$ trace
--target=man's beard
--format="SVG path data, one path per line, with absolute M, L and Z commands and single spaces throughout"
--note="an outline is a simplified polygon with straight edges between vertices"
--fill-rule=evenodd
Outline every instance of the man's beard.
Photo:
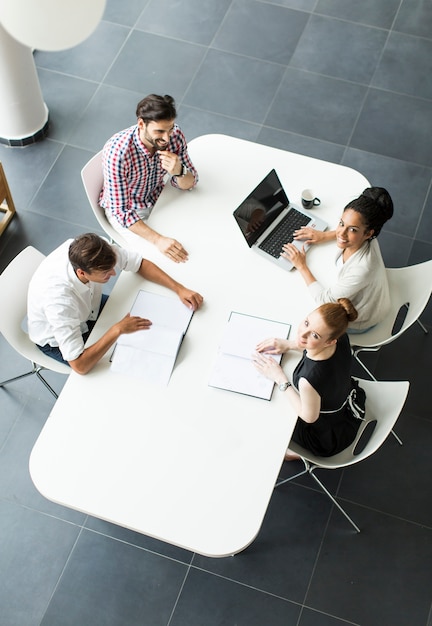
M 163 140 L 154 139 L 146 133 L 148 132 L 146 131 L 145 130 L 144 136 L 145 140 L 153 147 L 157 150 L 164 150 L 168 147 L 169 143 L 170 142 L 166 142 Z

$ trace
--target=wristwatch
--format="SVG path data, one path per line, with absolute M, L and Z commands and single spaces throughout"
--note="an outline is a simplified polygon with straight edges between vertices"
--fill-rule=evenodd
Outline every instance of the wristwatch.
M 176 178 L 183 177 L 187 174 L 189 170 L 187 168 L 183 163 L 182 165 L 182 169 L 180 173 L 174 176 L 178 177 Z
M 282 383 L 278 385 L 278 389 L 281 391 L 286 391 L 292 384 L 288 381 L 283 383 Z

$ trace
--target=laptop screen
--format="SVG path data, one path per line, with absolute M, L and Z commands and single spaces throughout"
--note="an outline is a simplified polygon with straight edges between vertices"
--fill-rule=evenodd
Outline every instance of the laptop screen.
M 236 209 L 233 214 L 250 248 L 254 244 L 266 229 L 289 204 L 288 198 L 274 169 L 269 172 L 269 173 Z

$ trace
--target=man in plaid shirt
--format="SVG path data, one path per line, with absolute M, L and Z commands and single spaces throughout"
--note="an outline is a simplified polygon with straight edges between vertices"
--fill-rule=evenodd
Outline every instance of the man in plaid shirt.
M 138 103 L 136 112 L 137 124 L 114 135 L 103 147 L 103 161 L 104 183 L 99 202 L 111 224 L 118 230 L 126 228 L 155 245 L 162 253 L 175 262 L 186 262 L 189 255 L 181 243 L 172 238 L 161 235 L 150 227 L 146 222 L 168 178 L 174 187 L 184 190 L 191 190 L 198 183 L 198 174 L 190 159 L 184 134 L 175 122 L 176 112 L 174 99 L 168 95 L 163 96 L 150 94 Z

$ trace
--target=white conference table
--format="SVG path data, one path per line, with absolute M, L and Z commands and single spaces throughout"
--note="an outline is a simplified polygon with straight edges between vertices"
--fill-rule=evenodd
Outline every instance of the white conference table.
M 34 484 L 45 497 L 58 503 L 207 556 L 219 557 L 236 554 L 251 543 L 260 530 L 296 419 L 283 395 L 275 388 L 271 402 L 209 387 L 208 382 L 221 337 L 231 310 L 292 323 L 292 334 L 299 320 L 315 307 L 297 271 L 285 272 L 248 248 L 232 216 L 233 210 L 274 166 L 290 199 L 298 204 L 302 188 L 312 187 L 323 203 L 315 210 L 334 227 L 345 204 L 370 185 L 362 174 L 345 167 L 222 135 L 206 135 L 190 141 L 189 153 L 200 174 L 199 186 L 189 193 L 165 187 L 149 222 L 158 231 L 179 239 L 191 255 L 187 263 L 175 265 L 151 247 L 145 248 L 148 256 L 185 285 L 202 293 L 206 302 L 195 314 L 183 343 L 168 387 L 161 387 L 110 371 L 109 352 L 87 376 L 71 373 L 30 455 L 30 471 Z M 130 273 L 120 275 L 90 340 L 95 339 L 129 310 L 140 287 L 161 293 L 171 293 Z M 328 282 L 334 269 L 335 244 L 327 243 L 309 251 L 310 266 L 319 278 Z M 287 368 L 295 362 L 288 358 Z

